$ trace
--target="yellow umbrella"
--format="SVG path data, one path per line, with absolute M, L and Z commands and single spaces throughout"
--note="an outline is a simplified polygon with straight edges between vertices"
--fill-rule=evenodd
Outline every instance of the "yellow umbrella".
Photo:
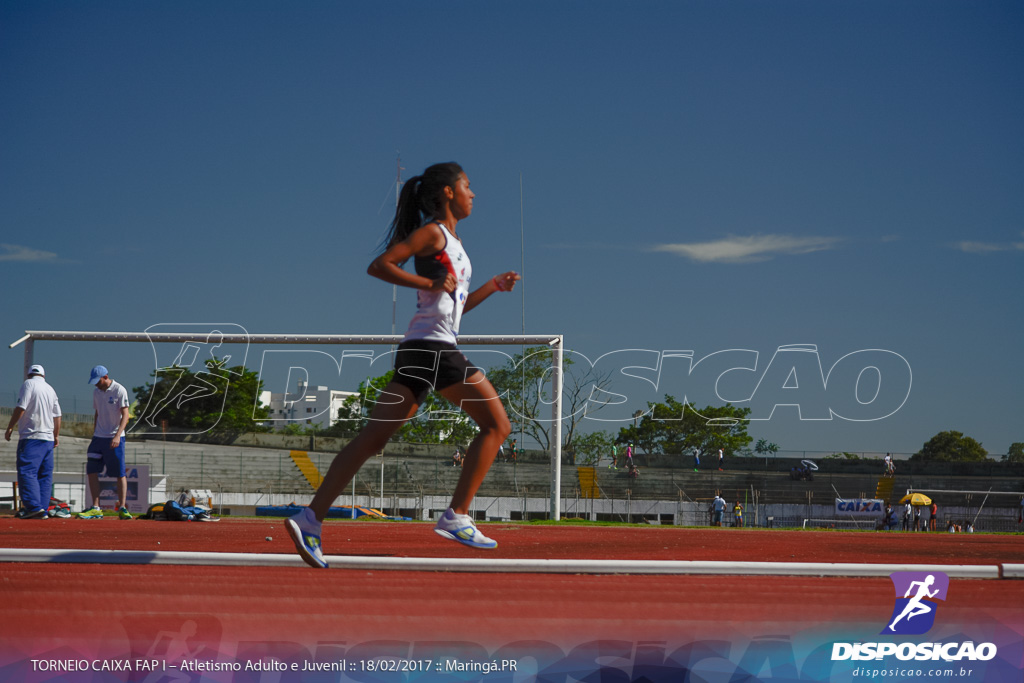
M 928 496 L 920 493 L 914 493 L 904 496 L 899 502 L 902 504 L 909 502 L 914 506 L 927 506 L 931 505 L 932 501 Z

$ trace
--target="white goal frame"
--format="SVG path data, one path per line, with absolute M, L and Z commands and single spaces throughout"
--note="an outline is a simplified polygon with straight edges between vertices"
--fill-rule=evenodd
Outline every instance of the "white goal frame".
M 561 471 L 561 452 L 562 366 L 564 338 L 561 334 L 541 335 L 465 335 L 458 338 L 459 345 L 548 345 L 554 350 L 551 376 L 552 406 L 552 434 L 556 436 L 550 440 L 551 477 L 550 510 L 551 519 L 560 521 Z M 12 349 L 24 343 L 24 377 L 34 362 L 34 341 L 96 341 L 166 343 L 179 343 L 197 341 L 197 335 L 186 333 L 111 332 L 82 331 L 26 331 L 24 336 L 9 345 Z M 403 339 L 402 335 L 333 335 L 303 334 L 222 334 L 217 338 L 223 343 L 319 345 L 324 344 L 343 344 L 397 345 Z M 217 325 L 210 325 L 210 329 L 216 329 Z

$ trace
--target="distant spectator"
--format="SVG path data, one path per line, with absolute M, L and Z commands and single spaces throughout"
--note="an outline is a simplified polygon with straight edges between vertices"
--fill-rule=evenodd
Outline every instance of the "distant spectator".
M 744 508 L 742 504 L 737 500 L 734 506 L 733 510 L 734 514 L 735 526 L 741 528 L 744 526 L 743 519 L 743 514 Z
M 453 454 L 453 458 L 452 467 L 461 467 L 462 463 L 462 455 L 460 449 L 456 448 L 455 452 Z
M 887 531 L 891 530 L 895 525 L 894 514 L 894 510 L 891 504 L 887 503 L 884 514 L 884 526 Z
M 921 522 L 921 506 L 913 506 L 914 514 L 914 524 L 913 531 L 922 531 Z
M 956 528 L 954 522 L 951 520 L 949 520 L 947 528 L 947 532 L 950 533 L 954 533 L 956 532 Z
M 968 533 L 974 533 L 974 529 L 973 525 L 970 521 L 966 521 L 968 522 L 965 522 L 965 532 Z
M 911 527 L 911 520 L 913 512 L 913 508 L 911 504 L 907 502 L 904 507 L 902 519 L 902 531 L 909 531 Z
M 887 452 L 884 460 L 885 464 L 885 470 L 884 475 L 889 477 L 893 477 L 895 471 L 893 458 L 891 454 Z
M 724 457 L 724 449 L 719 448 L 718 453 L 718 471 L 723 471 Z
M 933 499 L 930 509 L 930 516 L 928 524 L 929 531 L 936 531 L 937 519 L 937 505 Z
M 726 501 L 717 494 L 712 503 L 714 512 L 712 521 L 714 526 L 722 526 L 722 522 L 724 511 L 726 507 Z
M 791 479 L 799 481 L 802 480 L 813 481 L 813 469 L 802 463 L 790 469 L 790 475 Z
M 627 468 L 629 477 L 634 479 L 638 479 L 639 475 L 639 470 L 631 460 L 628 463 Z

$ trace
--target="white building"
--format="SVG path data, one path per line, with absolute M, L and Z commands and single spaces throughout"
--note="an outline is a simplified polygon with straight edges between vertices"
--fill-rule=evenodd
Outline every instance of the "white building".
M 353 396 L 357 392 L 352 392 L 332 390 L 325 386 L 310 386 L 300 379 L 297 383 L 297 393 L 277 393 L 263 390 L 260 396 L 261 404 L 268 407 L 269 411 L 267 422 L 276 429 L 281 429 L 290 424 L 297 423 L 303 426 L 318 426 L 326 429 L 337 419 L 340 409 L 346 398 Z

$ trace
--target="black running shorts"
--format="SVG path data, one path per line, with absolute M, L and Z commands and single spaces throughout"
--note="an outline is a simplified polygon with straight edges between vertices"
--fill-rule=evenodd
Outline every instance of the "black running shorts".
M 442 342 L 419 340 L 407 340 L 400 344 L 396 352 L 394 382 L 409 388 L 415 397 L 418 404 L 422 403 L 430 391 L 439 391 L 463 381 L 482 369 L 472 365 L 456 346 Z

